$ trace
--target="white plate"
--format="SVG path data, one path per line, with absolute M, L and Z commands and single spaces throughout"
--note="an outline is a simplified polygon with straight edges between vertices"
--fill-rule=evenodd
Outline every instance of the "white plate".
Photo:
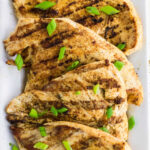
M 0 150 L 8 150 L 10 149 L 9 142 L 14 142 L 14 141 L 9 129 L 9 125 L 6 119 L 5 108 L 9 101 L 20 93 L 21 93 L 23 85 L 24 75 L 24 70 L 20 71 L 17 71 L 16 67 L 6 65 L 5 62 L 7 60 L 8 56 L 5 52 L 2 41 L 7 38 L 10 33 L 14 30 L 17 20 L 13 11 L 12 7 L 11 0 L 0 0 Z M 144 88 L 144 101 L 141 107 L 130 106 L 130 110 L 129 114 L 135 116 L 136 124 L 135 128 L 129 133 L 129 142 L 133 150 L 150 150 L 149 145 L 148 137 L 149 133 L 148 120 L 149 120 L 148 115 L 148 109 L 149 105 L 148 98 L 148 44 L 146 36 L 148 35 L 148 21 L 146 18 L 150 18 L 150 17 L 148 17 L 148 12 L 146 12 L 146 8 L 149 9 L 148 6 L 150 6 L 148 0 L 133 0 L 133 1 L 141 19 L 143 24 L 144 32 L 144 44 L 142 50 L 134 54 L 129 58 L 132 63 L 133 63 L 142 83 Z

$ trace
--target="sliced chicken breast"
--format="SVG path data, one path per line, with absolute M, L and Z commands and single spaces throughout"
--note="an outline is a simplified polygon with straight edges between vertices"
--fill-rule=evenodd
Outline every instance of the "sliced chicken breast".
M 13 2 L 18 18 L 32 18 L 36 17 L 43 18 L 57 18 L 64 17 L 69 18 L 91 29 L 111 43 L 117 46 L 119 44 L 125 44 L 125 49 L 124 47 L 123 52 L 127 55 L 128 55 L 140 49 L 142 44 L 143 35 L 143 31 L 141 22 L 137 13 L 131 1 L 129 0 L 74 0 L 51 0 L 49 1 L 56 2 L 56 5 L 46 10 L 42 10 L 34 7 L 36 6 L 36 5 L 45 1 L 46 0 L 13 0 Z M 110 6 L 118 10 L 116 14 L 115 15 L 114 10 L 108 10 L 113 12 L 108 15 L 102 11 L 100 10 L 107 6 Z M 87 12 L 85 8 L 93 6 L 97 8 L 99 12 L 99 14 L 95 15 Z
M 111 64 L 106 64 L 103 62 L 96 62 L 81 67 L 51 82 L 53 84 L 49 84 L 49 88 L 54 87 L 47 91 L 50 92 L 38 91 L 32 91 L 24 93 L 19 96 L 11 101 L 6 110 L 8 117 L 7 117 L 10 122 L 14 124 L 21 123 L 28 123 L 41 125 L 46 122 L 59 121 L 69 121 L 76 122 L 87 125 L 97 128 L 105 126 L 109 131 L 109 133 L 119 138 L 127 140 L 128 134 L 128 122 L 126 114 L 127 110 L 127 99 L 125 87 L 124 83 L 120 75 L 115 67 Z M 63 113 L 53 114 L 51 110 L 53 106 L 57 110 L 64 108 L 68 110 Z M 33 118 L 29 115 L 32 109 L 35 109 L 39 114 L 37 118 Z M 95 85 L 99 85 L 97 93 L 93 89 Z M 110 117 L 108 117 L 108 109 L 112 109 Z M 77 90 L 81 92 L 76 95 Z
M 39 127 L 28 125 L 25 126 L 24 124 L 17 127 L 12 126 L 11 128 L 13 132 L 15 138 L 19 146 L 20 150 L 36 150 L 35 145 L 40 142 L 40 143 L 44 144 L 45 147 L 48 147 L 44 150 L 65 150 L 64 142 L 64 140 L 68 148 L 69 147 L 73 150 L 124 150 L 132 150 L 129 146 L 125 141 L 117 139 L 109 134 L 98 129 L 96 129 L 83 125 L 75 123 L 67 122 L 55 122 L 44 125 L 44 126 L 47 136 L 43 137 L 42 137 L 38 128 Z
M 34 83 L 39 81 L 44 82 L 43 80 L 48 79 L 50 80 L 59 76 L 67 72 L 67 68 L 71 65 L 76 61 L 79 61 L 79 65 L 82 65 L 101 60 L 105 60 L 108 59 L 111 63 L 116 63 L 116 61 L 123 63 L 123 67 L 120 72 L 123 78 L 125 83 L 128 96 L 128 102 L 138 105 L 142 104 L 143 98 L 143 91 L 141 83 L 138 78 L 134 70 L 133 66 L 127 59 L 123 53 L 114 46 L 107 42 L 91 30 L 80 25 L 68 19 L 56 19 L 57 27 L 52 36 L 49 36 L 46 29 L 47 25 L 52 19 L 40 19 L 28 18 L 20 20 L 16 29 L 14 33 L 12 33 L 10 37 L 4 42 L 7 51 L 9 55 L 14 55 L 20 53 L 24 59 L 24 63 L 27 67 L 31 65 L 31 69 L 28 82 L 33 83 L 33 86 L 27 86 L 25 91 L 35 89 L 42 89 L 38 86 L 34 86 Z M 62 60 L 58 60 L 58 56 L 60 51 L 60 48 L 65 46 L 66 50 L 64 58 Z M 12 61 L 8 61 L 8 63 L 12 64 Z

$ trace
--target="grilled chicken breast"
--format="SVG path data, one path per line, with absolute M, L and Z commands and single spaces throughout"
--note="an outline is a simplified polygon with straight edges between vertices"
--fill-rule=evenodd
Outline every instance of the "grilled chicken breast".
M 42 137 L 39 131 L 38 127 L 32 126 L 21 125 L 17 127 L 12 126 L 11 128 L 13 132 L 15 138 L 19 146 L 20 150 L 35 150 L 35 148 L 33 148 L 36 143 L 41 142 L 47 145 L 49 145 L 48 146 L 47 150 L 65 150 L 65 148 L 63 144 L 63 141 L 67 141 L 68 145 L 72 148 L 72 150 L 119 150 L 132 150 L 129 146 L 125 141 L 117 139 L 109 134 L 98 129 L 96 129 L 83 125 L 75 123 L 67 122 L 54 122 L 52 123 L 46 124 L 44 125 L 47 135 L 46 137 Z
M 126 55 L 128 55 L 132 53 L 141 48 L 143 36 L 143 34 L 141 22 L 133 5 L 130 0 L 75 0 L 53 0 L 53 2 L 57 2 L 55 6 L 46 10 L 42 10 L 35 8 L 36 5 L 40 3 L 46 1 L 44 0 L 13 0 L 13 3 L 15 7 L 18 18 L 32 18 L 36 17 L 43 18 L 57 18 L 64 17 L 69 18 L 91 29 L 103 37 L 108 41 L 117 46 L 118 44 L 125 43 L 126 45 L 125 49 L 123 50 Z M 91 6 L 96 7 L 100 11 L 102 7 L 110 5 L 115 8 L 120 11 L 120 12 L 114 15 L 108 15 L 103 12 L 100 12 L 100 15 L 95 15 L 95 16 L 90 14 L 86 11 L 86 7 Z
M 11 101 L 6 110 L 8 116 L 8 120 L 13 123 L 23 122 L 26 123 L 33 123 L 42 124 L 46 122 L 57 121 L 69 121 L 76 122 L 94 127 L 96 128 L 106 126 L 110 133 L 115 136 L 122 139 L 127 140 L 128 132 L 128 123 L 126 114 L 127 110 L 127 99 L 125 86 L 123 81 L 120 75 L 115 67 L 111 64 L 106 64 L 103 62 L 96 62 L 81 67 L 73 71 L 68 73 L 61 77 L 52 81 L 52 82 L 48 87 L 50 92 L 34 91 L 26 92 L 18 97 Z M 58 109 L 64 107 L 69 110 L 63 114 L 63 113 L 58 116 L 54 116 L 50 110 L 53 106 Z M 37 119 L 34 119 L 29 116 L 30 111 L 34 108 L 40 113 L 47 111 L 45 115 L 41 116 Z M 113 111 L 113 115 L 109 119 L 106 114 L 109 107 L 112 107 Z M 93 88 L 95 84 L 99 84 L 100 91 L 96 94 L 94 93 Z M 80 94 L 76 94 L 76 90 L 80 90 Z
M 78 60 L 81 63 L 78 65 L 82 65 L 101 60 L 108 60 L 113 63 L 119 60 L 124 63 L 124 66 L 120 72 L 123 78 L 125 83 L 128 96 L 128 102 L 138 105 L 140 105 L 143 99 L 143 91 L 142 86 L 134 70 L 133 66 L 127 59 L 122 52 L 112 45 L 107 42 L 93 31 L 78 24 L 68 19 L 56 19 L 57 28 L 56 29 L 52 36 L 49 36 L 46 29 L 47 24 L 52 20 L 50 19 L 39 19 L 28 18 L 20 20 L 17 27 L 14 33 L 12 33 L 10 37 L 4 42 L 5 44 L 6 50 L 10 56 L 20 53 L 24 59 L 24 64 L 27 66 L 31 66 L 31 70 L 29 76 L 29 80 L 28 82 L 30 86 L 26 86 L 26 91 L 34 89 L 41 89 L 40 86 L 34 86 L 35 83 L 40 81 L 41 83 L 48 79 L 50 80 L 59 76 L 67 72 L 66 68 L 72 64 L 73 62 Z M 64 46 L 66 47 L 66 52 L 64 58 L 58 62 L 58 57 L 60 48 Z M 12 64 L 11 60 L 7 62 Z

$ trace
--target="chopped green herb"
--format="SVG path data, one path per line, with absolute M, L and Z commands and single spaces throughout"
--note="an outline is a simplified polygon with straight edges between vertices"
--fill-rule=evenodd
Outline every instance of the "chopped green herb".
M 109 133 L 109 130 L 105 127 L 100 127 L 99 129 L 105 132 Z
M 81 93 L 81 91 L 76 91 L 75 93 L 76 95 L 80 95 Z
M 118 44 L 117 47 L 121 50 L 123 50 L 126 46 L 126 44 L 122 43 L 123 44 Z
M 43 10 L 47 10 L 47 9 L 52 7 L 57 4 L 55 2 L 45 1 L 41 3 L 36 5 L 35 8 L 37 8 Z
M 78 66 L 80 62 L 78 61 L 76 61 L 72 63 L 72 65 L 67 68 L 67 71 L 73 70 L 74 69 Z
M 133 116 L 129 118 L 131 119 L 128 120 L 129 127 L 129 130 L 132 130 L 134 128 L 135 124 L 135 120 Z
M 113 114 L 113 110 L 112 107 L 109 107 L 107 110 L 106 114 L 108 119 L 110 119 Z
M 63 113 L 68 111 L 68 109 L 64 107 L 63 107 L 59 109 L 56 109 L 53 105 L 51 108 L 51 112 L 52 112 L 54 116 L 58 116 L 58 113 Z
M 40 150 L 46 150 L 48 147 L 48 145 L 44 143 L 40 142 L 39 142 L 37 143 L 33 146 L 33 147 Z
M 43 137 L 47 136 L 45 127 L 41 127 L 43 126 L 39 127 L 39 130 L 42 137 Z
M 90 7 L 86 7 L 86 11 L 91 14 L 94 15 L 100 15 L 100 14 L 99 10 L 95 7 L 89 6 Z
M 50 23 L 48 24 L 47 29 L 49 36 L 51 36 L 55 30 L 57 25 L 56 24 L 55 19 L 52 19 Z
M 108 15 L 113 15 L 119 13 L 120 11 L 111 6 L 107 5 L 109 6 L 105 6 L 100 9 L 100 10 Z
M 19 71 L 20 70 L 21 70 L 22 67 L 24 63 L 23 60 L 22 56 L 19 54 L 17 54 L 17 56 L 15 60 L 15 63 Z
M 58 113 L 63 113 L 68 111 L 68 109 L 64 107 L 63 107 L 59 109 L 57 109 Z
M 72 150 L 72 149 L 68 141 L 64 141 L 62 142 L 66 150 Z
M 59 54 L 58 60 L 60 60 L 64 58 L 65 50 L 66 52 L 66 47 L 61 47 Z
M 39 117 L 41 117 L 47 113 L 49 111 L 47 110 L 42 111 L 44 112 L 38 113 Z
M 95 85 L 93 88 L 94 94 L 99 94 L 100 92 L 100 88 L 99 84 Z
M 15 144 L 9 143 L 9 145 L 10 145 L 12 150 L 19 150 L 19 149 Z
M 116 61 L 114 64 L 116 68 L 120 71 L 123 67 L 124 65 L 124 63 L 120 61 Z
M 35 109 L 31 109 L 30 113 L 29 114 L 30 117 L 33 118 L 37 119 L 38 117 L 38 113 Z
M 52 112 L 54 116 L 58 116 L 58 112 L 56 108 L 53 106 L 51 108 L 51 112 Z

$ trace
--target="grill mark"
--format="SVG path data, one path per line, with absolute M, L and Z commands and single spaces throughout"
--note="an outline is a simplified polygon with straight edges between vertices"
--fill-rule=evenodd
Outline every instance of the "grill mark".
M 107 119 L 105 118 L 100 120 L 97 125 L 100 127 L 103 127 L 105 124 L 106 126 L 110 124 L 114 125 L 115 124 L 119 124 L 123 122 L 124 121 L 123 118 L 125 116 L 119 116 L 115 117 L 117 116 L 113 116 L 109 119 Z
M 52 67 L 52 68 L 50 67 L 54 64 L 52 64 L 48 65 L 49 61 L 50 62 L 54 62 L 58 57 L 58 55 L 54 56 L 53 58 L 49 59 L 41 60 L 40 62 L 33 66 L 34 70 L 36 70 L 40 68 L 38 67 L 42 65 L 41 64 L 47 65 L 49 66 L 46 66 L 47 71 L 49 69 L 57 69 L 57 66 L 56 65 Z M 72 58 L 68 58 L 70 59 L 64 60 L 65 61 L 57 64 L 59 66 L 61 66 L 65 64 L 66 67 L 68 63 L 69 64 L 74 61 Z M 51 76 L 51 79 L 55 77 L 56 76 Z
M 66 63 L 59 63 L 58 66 L 62 66 Z
M 33 107 L 34 105 L 34 108 L 41 111 L 42 113 L 44 109 L 45 110 L 50 110 L 48 109 L 52 107 L 50 106 L 56 106 L 54 107 L 58 109 L 64 107 L 68 108 L 72 108 L 72 106 L 76 105 L 87 110 L 96 110 L 101 108 L 101 103 L 99 102 L 105 102 L 105 100 L 91 100 L 93 101 L 89 100 L 85 99 L 87 98 L 77 101 L 70 100 L 69 102 L 64 101 L 65 97 L 63 96 L 61 96 L 61 102 L 59 97 L 58 99 L 58 95 L 55 95 L 55 98 L 50 101 L 42 101 L 36 98 L 29 103 L 25 103 L 24 106 L 24 110 L 20 111 L 23 113 L 23 112 L 26 113 L 30 112 L 30 111 Z M 15 114 L 11 114 L 11 113 L 8 115 L 16 116 Z M 109 107 L 107 105 L 106 107 L 102 107 L 102 109 Z M 47 112 L 47 114 L 52 114 L 49 112 Z M 117 98 L 118 100 L 118 97 Z M 67 115 L 67 112 L 66 113 Z
M 104 100 L 98 100 L 100 101 L 93 100 L 91 101 L 79 101 L 79 105 L 80 105 L 86 110 L 94 110 L 105 109 L 108 107 L 106 105 L 102 105 L 103 101 L 105 104 Z M 78 102 L 76 103 L 74 102 L 72 103 L 73 105 L 77 104 L 78 106 Z
M 118 34 L 113 30 L 119 27 L 119 25 L 115 25 L 111 27 L 107 26 L 105 29 L 104 37 L 105 39 L 109 39 L 113 38 Z M 111 35 L 108 35 L 109 34 Z
M 86 19 L 91 18 L 91 16 L 85 16 L 81 18 L 76 20 L 76 22 L 83 24 L 85 24 Z
M 109 65 L 109 61 L 105 60 L 105 63 L 101 64 L 103 63 L 99 64 L 97 64 L 90 66 L 89 64 L 87 69 L 87 66 L 82 66 L 79 68 L 75 68 L 77 69 L 73 72 L 76 74 L 84 73 L 95 70 L 101 68 L 102 68 L 106 66 L 107 68 Z
M 12 124 L 17 124 L 18 122 L 21 123 L 25 123 L 25 120 L 21 120 L 16 118 L 20 118 L 15 115 L 10 114 L 7 116 L 7 120 Z
M 57 17 L 59 16 L 59 12 L 58 11 L 53 9 L 54 8 L 50 8 L 46 10 L 43 10 L 35 8 L 31 8 L 29 11 L 30 13 L 37 14 L 42 18 L 46 18 Z
M 15 35 L 11 36 L 10 41 L 12 41 L 19 40 L 28 36 L 35 32 L 36 32 L 45 28 L 46 28 L 47 24 L 48 23 L 43 23 L 39 25 L 34 29 L 30 30 L 31 29 L 28 29 L 30 25 L 33 25 L 31 24 L 26 25 L 19 27 L 18 28 L 18 29 Z M 24 29 L 24 28 L 29 30 L 25 31 L 27 32 L 25 33 L 24 34 L 19 36 L 17 35 L 19 32 L 20 31 Z
M 89 83 L 92 83 L 94 85 L 98 83 L 101 85 L 107 86 L 106 87 L 107 89 L 120 88 L 122 87 L 117 83 L 117 81 L 116 80 L 112 78 L 107 78 L 109 79 L 105 78 L 101 78 L 99 77 L 92 80 L 89 80 L 85 78 L 84 80 Z
M 107 60 L 105 60 L 105 63 L 101 64 L 95 64 L 93 68 L 93 66 L 88 66 L 88 69 L 87 66 L 80 66 L 80 68 L 75 68 L 77 69 L 73 72 L 76 74 L 78 74 L 90 71 L 100 68 L 104 67 L 104 66 L 108 67 L 109 65 L 109 61 Z M 47 63 L 51 61 L 52 62 L 56 59 L 57 59 L 58 56 L 55 56 L 51 59 L 42 60 L 37 64 L 35 64 L 37 65 L 33 67 L 36 68 L 36 66 L 39 66 L 39 64 L 43 64 L 42 63 L 46 65 Z M 66 60 L 64 61 L 66 62 L 62 62 L 58 64 L 58 66 L 62 66 L 64 63 L 65 65 L 74 61 L 72 58 L 70 58 Z M 79 64 L 82 65 L 82 64 L 83 63 Z
M 73 6 L 71 5 L 76 4 L 75 0 L 74 2 L 69 3 L 68 6 Z
M 38 67 L 38 64 L 45 64 L 46 65 L 49 61 L 53 61 L 58 58 L 58 54 L 57 56 L 54 56 L 54 57 L 50 59 L 42 60 L 37 64 L 34 66 L 36 68 L 37 65 Z
M 74 11 L 69 11 L 65 13 L 66 12 L 62 10 L 62 14 L 59 15 L 59 12 L 53 9 L 49 9 L 45 11 L 38 9 L 32 8 L 28 11 L 35 14 L 36 14 L 36 13 L 40 15 L 41 17 L 45 18 L 49 17 L 47 18 L 52 17 L 65 17 L 70 15 L 74 13 Z M 91 6 L 100 2 L 100 0 L 95 0 L 91 2 L 91 0 L 89 0 L 86 5 L 76 8 L 75 12 L 76 11 L 79 11 L 86 8 L 86 7 Z M 74 2 L 71 3 L 67 5 L 71 5 L 70 6 L 76 3 Z M 23 14 L 24 12 L 21 8 L 20 12 Z M 63 8 L 66 9 L 66 8 L 67 7 Z
M 84 16 L 81 18 L 76 20 L 76 22 L 80 23 L 87 26 L 97 25 L 97 24 L 102 22 L 102 21 L 105 19 L 101 17 L 99 18 L 98 19 L 93 16 L 89 15 L 88 16 Z M 86 20 L 88 19 L 91 20 L 87 22 Z M 88 24 L 87 25 L 87 23 L 88 23 Z
M 66 125 L 59 125 L 61 126 L 57 126 L 52 130 L 54 131 L 56 136 L 59 137 L 60 142 L 61 141 L 65 138 L 67 138 L 73 136 L 75 133 L 80 131 L 80 129 L 75 129 L 77 128 L 70 127 Z M 67 134 L 63 134 L 61 133 L 65 133 L 68 132 Z
M 73 113 L 69 114 L 69 108 L 72 108 L 72 106 L 78 106 L 75 108 L 79 108 L 79 106 L 83 109 L 91 111 L 94 110 L 105 109 L 109 106 L 106 105 L 104 100 L 94 100 L 90 101 L 85 100 L 79 101 L 78 102 L 70 100 L 71 101 L 66 103 L 66 102 L 58 100 L 54 100 L 49 102 L 49 101 L 42 102 L 37 100 L 35 103 L 34 101 L 29 104 L 25 104 L 25 111 L 22 111 L 22 113 L 27 113 L 31 110 L 32 106 L 36 106 L 37 109 L 37 107 L 41 110 L 48 110 L 53 106 L 58 109 L 64 107 L 68 108 L 68 112 L 63 113 L 60 117 L 59 115 L 59 119 L 57 118 L 59 120 L 61 120 L 65 117 L 70 118 L 69 116 Z M 7 119 L 13 124 L 15 124 L 19 122 L 23 123 L 27 121 L 26 120 L 30 121 L 32 120 L 29 116 L 23 117 L 23 121 L 18 115 L 10 114 L 8 114 Z M 49 112 L 47 112 L 47 114 L 39 118 L 37 121 L 40 124 L 39 120 L 41 119 L 50 118 L 50 116 L 52 120 L 56 120 L 57 119 Z M 74 113 L 74 115 L 78 116 L 78 114 Z M 32 121 L 35 122 L 36 122 L 36 120 Z
M 102 78 L 98 79 L 100 84 L 106 83 L 104 84 L 106 84 L 106 88 L 112 89 L 113 88 L 121 88 L 121 87 L 117 82 L 116 80 L 112 78 L 108 79 L 104 79 L 106 78 L 102 79 L 100 79 Z
M 71 63 L 73 60 L 71 57 L 69 60 L 68 58 L 65 62 L 65 64 Z
M 102 0 L 92 0 L 94 1 L 89 0 L 90 3 L 86 4 L 83 6 L 76 9 L 76 11 L 78 11 L 92 5 L 94 5 L 100 2 Z
M 86 86 L 85 88 L 81 81 L 75 80 L 76 85 L 77 83 L 81 88 L 82 86 L 82 89 L 86 90 Z
M 80 129 L 76 129 L 72 127 L 70 127 L 66 125 L 59 125 L 57 126 L 56 126 L 54 131 L 56 132 L 56 135 L 61 134 L 63 133 L 61 132 L 64 132 L 66 130 L 74 130 L 76 132 L 80 131 L 78 130 Z M 69 137 L 73 134 L 71 133 L 72 134 L 68 136 L 67 134 L 68 138 Z M 58 137 L 59 137 L 59 136 L 58 135 Z
M 47 9 L 48 13 L 44 13 L 42 17 L 46 18 L 44 17 L 48 18 L 47 17 L 49 18 L 49 15 L 47 14 L 51 14 L 51 17 L 56 17 L 54 16 L 59 15 L 59 12 L 58 11 L 53 9 L 49 9 L 48 11 Z
M 57 68 L 55 67 L 57 66 L 52 66 L 47 69 L 51 70 Z M 53 78 L 54 78 L 54 77 L 53 76 Z
M 126 101 L 125 100 L 125 99 L 121 97 L 117 97 L 114 99 L 105 99 L 109 102 L 114 102 L 116 104 L 120 104 Z
M 83 6 L 76 8 L 76 10 L 75 11 L 79 11 L 86 8 L 86 7 L 94 5 L 100 2 L 100 0 L 95 0 L 91 2 L 91 0 L 89 0 L 89 3 L 84 5 L 85 6 Z M 58 17 L 65 17 L 71 15 L 73 12 L 74 14 L 74 11 L 68 11 L 67 13 L 64 13 Z
M 72 145 L 72 147 L 75 147 L 76 148 L 78 144 L 78 148 L 83 150 L 84 149 L 88 149 L 90 147 L 91 143 L 95 145 L 95 146 L 100 148 L 104 147 L 104 146 L 101 141 L 102 140 L 97 139 L 99 138 L 93 137 L 89 137 L 85 139 L 83 139 L 83 138 L 79 141 Z
M 113 116 L 108 120 L 106 120 L 106 124 L 119 124 L 123 122 L 123 120 L 124 116 L 120 116 L 116 117 L 117 116 Z
M 59 81 L 53 80 L 55 81 L 51 81 L 50 84 L 47 85 L 42 89 L 47 91 L 52 90 L 56 90 L 60 89 L 62 92 L 66 92 L 80 90 L 79 87 L 73 89 L 73 88 L 66 86 L 64 87 L 64 85 L 62 85 L 61 86 L 60 81 Z M 98 78 L 100 79 L 96 79 L 94 82 L 94 78 L 93 80 L 87 80 L 85 79 L 86 82 L 91 83 L 94 85 L 95 85 L 95 82 L 98 83 L 101 85 L 105 84 L 105 85 L 107 89 L 119 88 L 122 87 L 118 84 L 117 84 L 116 80 L 112 79 L 113 78 L 108 79 L 102 78 Z M 93 86 L 87 86 L 87 88 L 86 86 L 87 90 L 93 90 Z M 119 100 L 115 102 L 117 103 L 121 102 L 119 101 L 122 101 L 118 99 Z M 74 85 L 74 81 L 72 79 L 72 81 Z M 67 83 L 65 84 L 65 85 L 69 84 Z M 69 83 L 70 84 L 70 81 Z
M 40 43 L 45 50 L 46 47 L 46 49 L 57 45 L 58 44 L 63 43 L 64 38 L 65 39 L 68 39 L 72 37 L 76 34 L 78 34 L 74 31 L 64 31 L 51 37 L 45 39 L 40 42 Z
M 93 23 L 89 24 L 89 26 L 96 25 L 99 23 L 100 23 L 105 19 L 101 17 L 98 19 L 97 19 L 93 17 L 92 19 Z

